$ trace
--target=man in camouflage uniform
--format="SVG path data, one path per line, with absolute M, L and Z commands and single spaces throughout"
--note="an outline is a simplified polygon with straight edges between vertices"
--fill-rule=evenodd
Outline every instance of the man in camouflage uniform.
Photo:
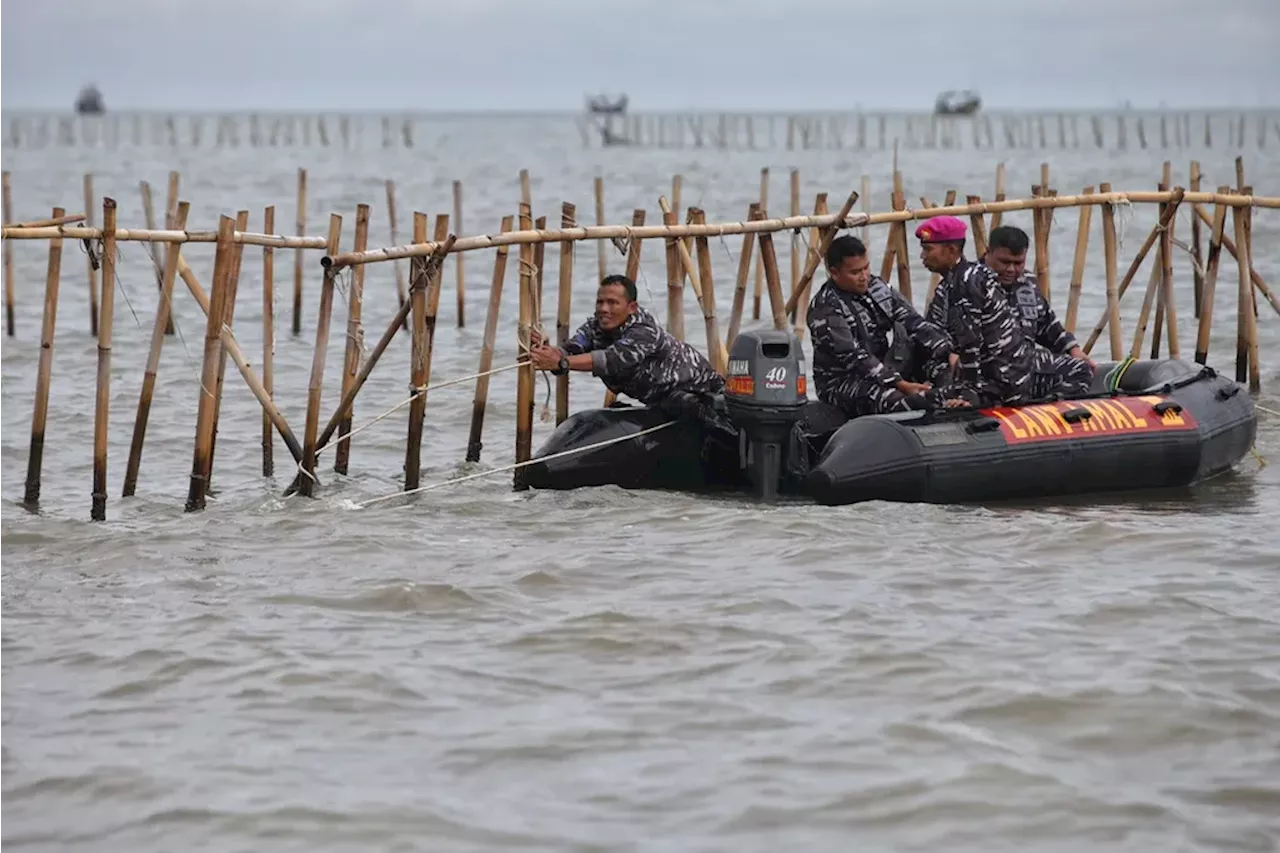
M 1032 395 L 1034 399 L 1046 399 L 1052 396 L 1082 396 L 1090 391 L 1095 366 L 1072 335 L 1065 329 L 1039 290 L 1035 276 L 1024 272 L 1029 241 L 1027 233 L 1013 226 L 1000 226 L 991 232 L 984 263 L 995 272 L 1012 308 L 1018 316 L 1026 335 L 1035 342 Z
M 615 393 L 627 395 L 652 408 L 660 408 L 675 417 L 691 419 L 709 427 L 736 434 L 736 430 L 721 411 L 722 401 L 716 398 L 725 388 L 724 380 L 698 350 L 662 329 L 655 318 L 637 303 L 636 283 L 622 274 L 604 277 L 598 290 L 595 315 L 580 326 L 563 348 L 552 347 L 536 330 L 532 335 L 530 357 L 535 367 L 561 376 L 569 371 L 589 371 Z
M 838 407 L 849 417 L 923 408 L 932 401 L 929 384 L 908 381 L 886 361 L 890 354 L 889 332 L 894 332 L 896 349 L 907 349 L 907 338 L 938 359 L 946 359 L 951 343 L 939 329 L 924 321 L 907 300 L 870 272 L 864 244 L 855 237 L 846 235 L 832 241 L 825 257 L 829 278 L 816 292 L 808 308 L 807 321 L 813 344 L 813 376 L 819 400 Z
M 924 319 L 945 330 L 952 342 L 952 352 L 946 361 L 930 360 L 925 374 L 951 393 L 979 406 L 1016 405 L 1031 401 L 1034 354 L 1034 344 L 1025 334 L 993 271 L 984 265 L 968 261 L 962 256 L 967 226 L 953 216 L 938 216 L 925 221 L 914 232 L 920 241 L 923 266 L 942 276 Z

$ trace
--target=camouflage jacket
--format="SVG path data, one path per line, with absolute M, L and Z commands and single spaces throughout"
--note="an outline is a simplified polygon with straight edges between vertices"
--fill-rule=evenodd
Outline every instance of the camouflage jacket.
M 918 342 L 937 358 L 945 359 L 951 348 L 950 341 L 940 329 L 924 320 L 904 297 L 873 275 L 866 293 L 861 295 L 842 291 L 829 278 L 816 293 L 808 308 L 807 323 L 813 340 L 813 376 L 819 399 L 830 385 L 850 376 L 875 380 L 886 386 L 894 386 L 904 377 L 884 361 L 890 352 L 889 332 L 899 323 L 908 337 Z
M 1064 328 L 1049 304 L 1040 293 L 1035 275 L 1025 274 L 1016 282 L 1006 287 L 1005 292 L 1011 306 L 1018 315 L 1025 334 L 1041 346 L 1056 354 L 1065 354 L 1078 345 L 1076 339 Z
M 926 311 L 925 319 L 946 330 L 959 357 L 957 380 L 970 384 L 988 396 L 1009 404 L 1021 403 L 1029 392 L 1034 344 L 1024 333 L 1020 320 L 993 271 L 985 265 L 963 260 L 943 276 Z
M 725 382 L 702 354 L 691 345 L 676 338 L 661 328 L 653 316 L 642 307 L 617 330 L 603 330 L 595 316 L 582 324 L 563 348 L 566 354 L 573 355 L 591 352 L 592 358 L 592 374 L 600 378 L 614 393 L 625 394 L 647 405 L 656 404 L 675 391 L 715 394 L 723 390 Z

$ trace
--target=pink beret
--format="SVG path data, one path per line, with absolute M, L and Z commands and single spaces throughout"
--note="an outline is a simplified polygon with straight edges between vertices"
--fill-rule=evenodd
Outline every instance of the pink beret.
M 966 226 L 963 221 L 953 216 L 937 216 L 924 221 L 915 231 L 915 235 L 923 243 L 955 241 L 965 240 L 966 234 Z

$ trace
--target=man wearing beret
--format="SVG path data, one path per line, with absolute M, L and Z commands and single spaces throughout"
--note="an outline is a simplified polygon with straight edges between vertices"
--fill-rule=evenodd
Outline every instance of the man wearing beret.
M 962 221 L 952 216 L 937 216 L 924 221 L 915 231 L 921 246 L 921 259 L 926 268 L 942 276 L 925 316 L 926 320 L 947 332 L 952 341 L 952 353 L 947 364 L 933 361 L 927 369 L 927 374 L 939 384 L 951 367 L 951 381 L 971 394 L 971 401 L 981 406 L 1022 404 L 1031 401 L 1034 349 L 1033 342 L 1027 337 L 994 272 L 984 264 L 967 261 L 963 255 L 967 229 Z

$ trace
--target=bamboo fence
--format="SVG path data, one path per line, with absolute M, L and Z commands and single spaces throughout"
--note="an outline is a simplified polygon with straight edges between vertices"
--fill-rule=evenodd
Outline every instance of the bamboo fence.
M 948 191 L 941 205 L 922 197 L 918 207 L 908 206 L 901 173 L 895 171 L 889 211 L 871 212 L 859 191 L 848 191 L 836 213 L 827 213 L 827 193 L 817 193 L 811 214 L 800 214 L 799 175 L 791 174 L 790 216 L 772 217 L 767 214 L 767 181 L 742 220 L 713 222 L 695 205 L 680 212 L 663 193 L 654 199 L 663 224 L 646 224 L 646 210 L 635 209 L 630 225 L 578 225 L 575 204 L 564 202 L 556 229 L 531 209 L 528 172 L 521 170 L 519 203 L 495 233 L 460 237 L 451 226 L 462 219 L 462 185 L 454 182 L 452 215 L 413 213 L 412 243 L 369 249 L 370 204 L 356 206 L 351 250 L 342 251 L 343 216 L 331 212 L 327 237 L 306 236 L 301 212 L 296 236 L 274 234 L 275 206 L 264 208 L 264 233 L 248 231 L 248 209 L 220 217 L 216 230 L 187 230 L 189 202 L 180 198 L 178 175 L 171 174 L 163 228 L 122 229 L 115 199 L 102 199 L 102 226 L 92 225 L 92 215 L 54 208 L 48 218 L 3 226 L 8 334 L 13 338 L 14 286 L 10 253 L 15 241 L 44 241 L 49 247 L 24 506 L 38 509 L 64 245 L 69 239 L 86 245 L 98 360 L 90 515 L 94 521 L 107 518 L 109 433 L 117 252 L 123 242 L 145 243 L 154 266 L 159 297 L 142 379 L 122 493 L 125 498 L 137 493 L 148 421 L 164 342 L 172 326 L 175 282 L 180 278 L 206 318 L 186 509 L 203 509 L 212 478 L 226 361 L 230 359 L 262 409 L 262 476 L 273 477 L 275 437 L 279 436 L 297 469 L 287 492 L 313 496 L 320 487 L 318 457 L 333 447 L 335 474 L 347 475 L 357 435 L 355 408 L 361 389 L 398 333 L 410 335 L 410 394 L 403 489 L 419 488 L 422 439 L 446 260 L 452 255 L 458 326 L 463 325 L 463 258 L 468 251 L 495 250 L 466 458 L 479 463 L 491 372 L 517 368 L 515 459 L 524 463 L 532 454 L 535 372 L 524 357 L 537 330 L 564 342 L 575 322 L 571 314 L 575 250 L 595 240 L 600 272 L 621 256 L 629 276 L 638 276 L 644 243 L 660 239 L 666 252 L 667 330 L 683 340 L 687 290 L 704 320 L 705 353 L 723 373 L 729 347 L 744 326 L 754 262 L 768 308 L 750 319 L 804 336 L 804 309 L 827 247 L 839 230 L 857 229 L 873 255 L 880 244 L 880 274 L 923 311 L 936 280 L 915 301 L 907 224 L 943 213 L 967 218 L 979 254 L 989 231 L 1010 211 L 1032 212 L 1032 262 L 1042 292 L 1090 353 L 1105 333 L 1109 359 L 1140 356 L 1151 327 L 1151 357 L 1184 355 L 1174 282 L 1175 257 L 1187 257 L 1193 272 L 1194 360 L 1206 364 L 1223 258 L 1234 259 L 1237 288 L 1235 379 L 1260 390 L 1258 302 L 1280 314 L 1280 303 L 1253 263 L 1252 211 L 1280 208 L 1280 198 L 1254 195 L 1236 158 L 1236 184 L 1201 190 L 1199 163 L 1191 163 L 1191 189 L 1172 185 L 1169 163 L 1156 190 L 1115 191 L 1107 183 L 1060 195 L 1045 163 L 1029 197 L 1006 198 L 1005 169 L 997 168 L 995 201 Z M 314 349 L 301 433 L 296 433 L 273 389 L 274 255 L 276 249 L 295 250 L 293 330 L 298 334 L 308 251 L 320 280 Z M 262 248 L 263 358 L 259 373 L 236 336 L 235 310 L 245 246 Z M 1094 208 L 1100 208 L 1106 307 L 1093 325 L 1077 325 Z M 517 249 L 517 364 L 492 367 L 511 247 Z M 332 413 L 322 421 L 330 334 L 339 273 L 347 271 L 345 344 Z M 1117 234 L 1118 212 L 1136 205 L 1155 205 L 1157 220 L 1122 273 Z M 369 302 L 362 285 L 368 264 L 408 261 L 407 281 L 396 289 L 395 310 Z M 1054 272 L 1048 250 L 1054 209 L 1074 208 L 1078 216 L 1069 276 Z M 710 238 L 742 237 L 729 277 L 718 284 L 731 308 L 723 337 Z M 1120 305 L 1148 256 L 1153 260 L 1130 344 L 1124 340 Z M 214 268 L 206 292 L 182 255 L 189 242 L 214 245 Z M 362 358 L 365 323 L 380 312 L 391 314 L 374 350 Z M 786 290 L 773 240 L 786 231 L 794 238 Z M 556 378 L 556 423 L 569 416 L 570 376 Z M 556 281 L 555 319 L 542 322 L 543 286 Z M 1190 216 L 1190 246 L 1174 235 L 1179 210 Z M 597 222 L 603 221 L 603 179 L 594 180 Z M 388 218 L 395 223 L 393 184 L 387 182 Z M 6 220 L 12 213 L 8 173 L 4 179 Z M 554 280 L 543 268 L 555 254 L 559 273 Z M 306 172 L 299 169 L 299 199 L 305 198 Z M 514 488 L 525 488 L 520 468 L 515 469 Z M 682 188 L 675 176 L 672 197 Z

